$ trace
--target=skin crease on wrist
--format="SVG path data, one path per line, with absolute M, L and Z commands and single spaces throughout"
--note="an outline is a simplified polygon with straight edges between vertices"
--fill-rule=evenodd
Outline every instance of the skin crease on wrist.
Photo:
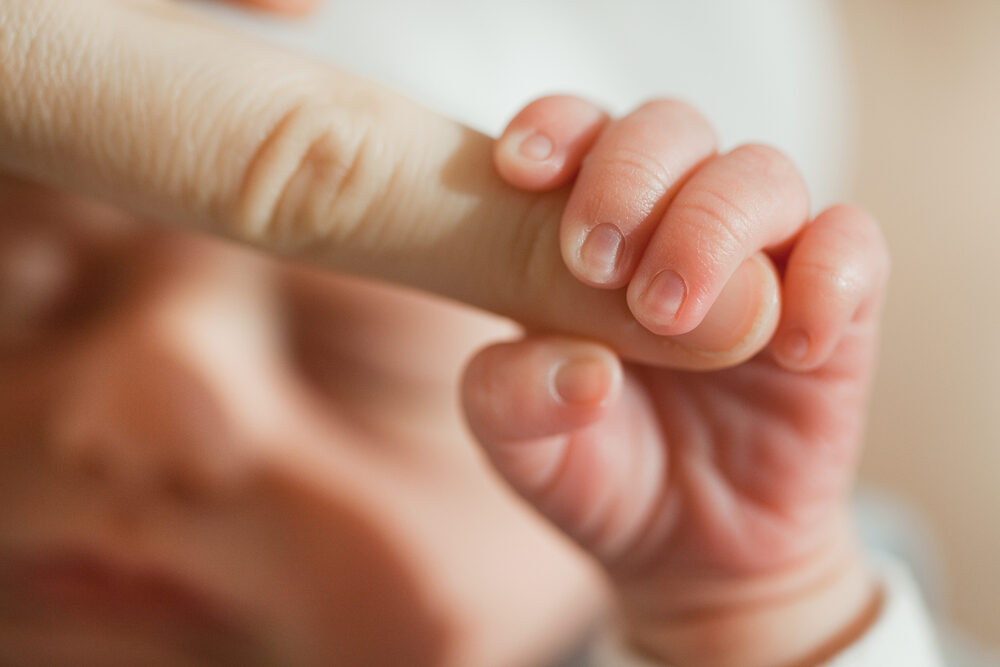
M 855 642 L 877 618 L 882 603 L 880 590 L 874 583 L 869 570 L 856 546 L 852 544 L 844 548 L 832 548 L 816 563 L 810 563 L 751 581 L 722 582 L 726 601 L 714 607 L 708 605 L 700 612 L 661 616 L 651 616 L 622 603 L 626 621 L 622 632 L 637 652 L 672 665 L 696 667 L 811 667 L 824 663 Z

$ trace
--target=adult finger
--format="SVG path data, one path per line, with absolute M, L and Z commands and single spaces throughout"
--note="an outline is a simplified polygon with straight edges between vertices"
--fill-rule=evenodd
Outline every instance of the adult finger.
M 621 293 L 587 289 L 567 271 L 559 254 L 557 222 L 567 200 L 563 192 L 540 195 L 520 192 L 504 183 L 491 167 L 492 140 L 363 80 L 210 25 L 171 2 L 145 1 L 8 0 L 0 6 L 0 167 L 39 182 L 91 195 L 148 218 L 199 229 L 338 270 L 412 286 L 511 317 L 537 329 L 578 334 L 606 342 L 633 359 L 659 365 L 696 368 L 733 364 L 764 346 L 763 326 L 745 331 L 733 354 L 656 336 L 636 325 Z M 777 290 L 774 282 L 761 278 L 760 291 Z

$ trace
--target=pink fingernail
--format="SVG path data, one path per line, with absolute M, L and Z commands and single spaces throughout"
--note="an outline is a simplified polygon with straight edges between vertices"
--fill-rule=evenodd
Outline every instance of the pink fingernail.
M 518 148 L 520 155 L 528 160 L 537 161 L 543 161 L 548 159 L 552 154 L 554 149 L 554 145 L 551 139 L 546 135 L 539 133 L 534 133 L 522 140 Z
M 807 357 L 811 343 L 809 335 L 804 331 L 800 329 L 793 329 L 785 333 L 781 341 L 781 348 L 785 357 L 791 361 L 798 363 L 803 362 Z
M 659 324 L 669 324 L 675 319 L 685 297 L 686 289 L 684 281 L 677 272 L 667 269 L 656 274 L 640 298 L 640 306 L 649 318 Z
M 556 368 L 552 381 L 552 389 L 560 401 L 570 405 L 583 406 L 599 404 L 607 395 L 611 382 L 611 374 L 605 363 L 601 359 L 592 357 L 584 357 L 567 360 Z
M 616 226 L 608 223 L 602 223 L 593 228 L 587 235 L 580 248 L 579 256 L 581 272 L 590 280 L 596 283 L 604 283 L 613 278 L 616 272 L 622 256 L 625 242 L 623 235 Z

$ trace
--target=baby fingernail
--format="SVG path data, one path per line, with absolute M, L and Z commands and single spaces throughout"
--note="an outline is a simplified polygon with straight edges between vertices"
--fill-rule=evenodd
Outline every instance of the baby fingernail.
M 677 272 L 667 269 L 656 274 L 639 299 L 639 306 L 649 319 L 658 324 L 669 324 L 675 319 L 686 295 L 686 287 L 684 281 Z
M 581 272 L 590 280 L 597 283 L 603 283 L 612 279 L 618 267 L 623 252 L 625 241 L 621 231 L 614 225 L 607 223 L 602 223 L 593 228 L 587 235 L 580 248 L 579 256 Z
M 784 334 L 781 341 L 781 347 L 783 355 L 790 361 L 797 363 L 803 362 L 806 358 L 808 354 L 810 346 L 810 337 L 806 332 L 800 329 L 792 329 Z
M 758 316 L 763 305 L 762 300 L 763 274 L 758 260 L 752 257 L 740 265 L 723 288 L 701 323 L 692 331 L 679 337 L 681 342 L 694 348 L 710 352 L 720 352 L 730 350 L 744 342 L 758 327 Z
M 528 136 L 522 140 L 518 148 L 519 154 L 526 159 L 534 161 L 543 161 L 549 158 L 552 154 L 554 150 L 554 145 L 551 139 L 546 135 L 539 133 L 535 133 Z
M 557 366 L 552 377 L 552 388 L 555 395 L 563 403 L 577 406 L 598 405 L 608 393 L 612 380 L 612 374 L 606 363 L 596 357 L 581 357 L 569 359 Z

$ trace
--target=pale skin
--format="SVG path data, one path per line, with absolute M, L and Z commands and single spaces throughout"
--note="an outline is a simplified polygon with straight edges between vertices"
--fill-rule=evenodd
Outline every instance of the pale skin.
M 333 269 L 430 291 L 517 319 L 539 334 L 485 349 L 470 362 L 461 388 L 467 419 L 499 471 L 543 513 L 603 563 L 616 586 L 627 634 L 646 653 L 682 664 L 778 665 L 812 661 L 853 639 L 877 600 L 843 515 L 859 441 L 887 260 L 879 231 L 863 212 L 842 206 L 823 213 L 807 226 L 808 198 L 792 164 L 771 148 L 749 146 L 718 157 L 710 127 L 687 105 L 659 100 L 613 122 L 591 105 L 569 98 L 542 99 L 518 115 L 498 144 L 357 79 L 202 25 L 164 3 L 7 2 L 0 19 L 16 28 L 0 33 L 0 163 L 9 173 L 122 206 L 130 224 L 158 221 L 194 227 Z M 451 414 L 419 387 L 396 396 L 392 405 L 353 395 L 354 378 L 334 391 L 338 405 L 367 423 L 397 424 L 369 438 L 395 442 L 406 427 L 419 423 L 419 440 L 462 441 Z M 356 348 L 376 395 L 391 395 L 395 377 L 374 372 L 393 346 Z M 340 305 L 370 300 L 371 312 L 391 312 L 403 302 L 346 285 Z M 605 240 L 580 248 L 584 230 L 614 223 L 625 251 L 613 262 L 592 250 L 614 246 L 615 230 L 600 228 Z M 31 197 L 51 200 L 50 192 L 7 179 L 7 200 L 32 211 Z M 683 277 L 684 287 L 645 300 L 649 282 L 667 269 Z M 444 363 L 433 369 L 446 396 L 458 364 Z M 312 453 L 277 470 L 309 470 Z M 524 149 L 520 141 L 537 132 L 548 138 Z M 399 406 L 421 406 L 423 415 L 404 414 Z M 286 646 L 294 640 L 282 635 L 267 646 Z M 136 94 L 119 95 L 123 80 Z

